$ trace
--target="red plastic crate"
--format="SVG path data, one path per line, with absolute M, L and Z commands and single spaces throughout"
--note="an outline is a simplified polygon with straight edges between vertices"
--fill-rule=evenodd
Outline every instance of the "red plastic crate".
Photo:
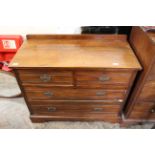
M 3 64 L 0 63 L 0 69 L 2 69 L 3 65 Z
M 1 52 L 0 55 L 0 61 L 4 61 L 4 56 Z
M 0 52 L 16 52 L 22 44 L 23 43 L 23 39 L 22 36 L 18 35 L 0 35 Z
M 10 62 L 14 56 L 16 54 L 12 52 L 6 52 L 8 53 L 4 53 L 4 61 Z
M 0 59 L 1 63 L 0 65 L 0 69 L 7 71 L 12 71 L 10 70 L 12 69 L 8 68 L 8 64 L 12 59 L 17 51 L 19 49 L 23 42 L 23 40 L 22 36 L 18 35 L 0 35 Z

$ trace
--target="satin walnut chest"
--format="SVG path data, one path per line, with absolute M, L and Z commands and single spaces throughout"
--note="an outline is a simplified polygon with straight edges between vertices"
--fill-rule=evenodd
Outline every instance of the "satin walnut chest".
M 74 120 L 85 121 L 92 120 L 118 122 L 121 120 L 121 113 L 137 73 L 141 68 L 141 67 L 133 51 L 128 43 L 125 35 L 27 35 L 27 39 L 15 56 L 9 66 L 13 68 L 20 87 L 22 91 L 26 102 L 30 112 L 30 117 L 33 122 L 39 122 L 55 120 Z

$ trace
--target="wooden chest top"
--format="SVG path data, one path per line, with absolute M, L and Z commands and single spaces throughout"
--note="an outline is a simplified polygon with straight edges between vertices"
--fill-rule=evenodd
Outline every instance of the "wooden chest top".
M 27 35 L 27 39 L 17 53 L 8 67 L 17 68 L 25 68 L 34 67 L 38 68 L 40 67 L 61 68 L 112 68 L 135 69 L 142 69 L 135 55 L 127 41 L 125 35 Z

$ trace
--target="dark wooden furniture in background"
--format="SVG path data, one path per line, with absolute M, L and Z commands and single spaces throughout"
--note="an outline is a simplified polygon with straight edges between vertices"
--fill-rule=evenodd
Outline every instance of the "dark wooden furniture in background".
M 133 27 L 130 38 L 131 47 L 132 46 L 143 67 L 143 69 L 137 78 L 135 87 L 133 89 L 126 108 L 125 111 L 125 117 L 124 121 L 127 122 L 136 122 L 155 121 L 155 33 L 152 33 L 144 32 L 142 28 L 140 27 Z
M 130 35 L 131 30 L 132 26 L 82 26 L 81 29 L 81 33 L 84 34 L 123 34 Z
M 14 58 L 9 67 L 13 68 L 31 114 L 30 118 L 33 122 L 37 122 L 55 120 L 100 120 L 114 122 L 119 122 L 121 118 L 121 111 L 131 88 L 137 72 L 141 67 L 138 61 L 126 39 L 126 35 L 27 35 L 27 39 L 22 46 Z

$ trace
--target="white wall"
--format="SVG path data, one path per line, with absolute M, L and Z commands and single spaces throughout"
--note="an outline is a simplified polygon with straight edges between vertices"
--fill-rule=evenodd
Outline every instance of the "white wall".
M 4 0 L 2 1 L 0 0 L 0 34 L 20 34 L 25 36 L 27 34 L 44 34 L 42 33 L 49 34 L 69 34 L 80 33 L 80 29 L 79 22 L 78 22 L 78 26 L 72 25 L 75 24 L 72 19 L 76 19 L 76 21 L 78 21 L 74 14 L 74 17 L 71 11 L 65 8 L 65 6 L 69 4 L 74 4 L 75 8 L 71 7 L 73 11 L 77 6 L 72 0 L 66 1 L 57 0 L 55 6 L 52 0 Z M 70 20 L 67 20 L 68 17 L 70 17 Z M 63 9 L 65 9 L 66 10 L 64 12 Z M 65 14 L 65 17 L 62 16 Z
M 0 35 L 3 34 L 18 34 L 23 35 L 24 39 L 26 34 L 77 34 L 81 33 L 81 31 L 80 27 L 72 26 L 38 26 L 40 25 L 32 26 L 13 26 L 9 25 L 11 26 L 0 26 Z

